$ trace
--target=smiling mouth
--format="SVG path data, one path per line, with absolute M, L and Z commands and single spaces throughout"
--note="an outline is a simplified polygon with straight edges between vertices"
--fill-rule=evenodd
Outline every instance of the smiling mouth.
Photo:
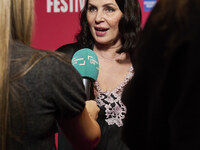
M 108 28 L 101 28 L 95 27 L 94 29 L 99 32 L 104 32 L 108 30 Z

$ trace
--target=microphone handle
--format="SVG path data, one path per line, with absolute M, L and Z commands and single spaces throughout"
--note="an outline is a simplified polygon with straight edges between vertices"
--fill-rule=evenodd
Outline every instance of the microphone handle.
M 91 80 L 88 78 L 82 78 L 84 87 L 85 87 L 85 91 L 87 100 L 91 99 L 90 98 L 90 92 L 91 84 Z

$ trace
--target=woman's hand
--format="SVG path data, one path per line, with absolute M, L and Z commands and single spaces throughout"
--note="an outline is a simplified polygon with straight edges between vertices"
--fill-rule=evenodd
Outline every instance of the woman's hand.
M 92 100 L 87 100 L 86 103 L 86 108 L 88 112 L 90 117 L 96 120 L 97 120 L 99 111 L 100 111 L 99 107 L 97 105 L 96 101 Z

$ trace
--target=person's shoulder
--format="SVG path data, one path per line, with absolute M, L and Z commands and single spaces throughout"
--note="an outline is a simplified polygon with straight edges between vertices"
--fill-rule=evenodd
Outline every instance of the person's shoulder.
M 81 48 L 81 46 L 79 42 L 73 42 L 75 43 L 71 43 L 63 45 L 56 50 L 57 51 L 65 52 L 67 50 L 73 48 L 73 49 L 77 49 Z
M 34 53 L 37 51 L 38 51 L 38 50 L 31 47 L 27 45 L 26 45 L 23 43 L 19 41 L 11 41 L 10 45 L 11 57 L 12 58 L 20 58 L 24 57 L 28 58 L 26 57 L 31 57 L 33 54 Z
M 64 45 L 60 47 L 55 51 L 60 52 L 67 54 L 71 59 L 73 55 L 76 51 L 77 51 L 82 48 L 80 44 L 81 43 L 76 42 L 75 43 L 71 43 Z
M 29 46 L 17 41 L 15 41 L 10 44 L 11 54 L 12 65 L 17 66 L 20 68 L 24 66 L 26 64 L 34 64 L 34 67 L 32 68 L 37 68 L 36 70 L 43 72 L 43 70 L 49 70 L 46 72 L 53 73 L 57 71 L 59 72 L 67 71 L 71 71 L 76 73 L 76 70 L 72 68 L 71 61 L 66 55 L 63 55 L 55 51 L 45 50 L 33 48 L 34 47 Z

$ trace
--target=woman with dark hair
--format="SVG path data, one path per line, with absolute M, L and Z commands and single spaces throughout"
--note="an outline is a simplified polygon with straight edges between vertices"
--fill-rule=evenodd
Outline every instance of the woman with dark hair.
M 126 113 L 126 107 L 121 100 L 121 95 L 124 87 L 135 72 L 131 63 L 130 56 L 134 51 L 136 42 L 141 29 L 141 12 L 138 0 L 86 0 L 85 6 L 81 14 L 80 25 L 81 23 L 81 31 L 76 37 L 78 42 L 62 46 L 57 51 L 65 53 L 72 57 L 75 52 L 82 48 L 90 48 L 96 53 L 99 61 L 99 76 L 93 86 L 93 94 L 90 99 L 95 99 L 100 108 L 100 112 L 98 115 L 98 122 L 101 128 L 101 139 L 99 144 L 96 149 L 103 150 L 127 150 L 127 148 L 121 140 L 121 130 Z M 60 149 L 68 149 L 65 146 L 67 142 L 62 139 L 62 134 L 59 134 L 59 141 Z
M 135 75 L 125 89 L 123 94 L 122 99 L 127 101 L 127 116 L 125 120 L 123 136 L 131 150 L 200 150 L 200 70 L 200 52 L 199 48 L 200 38 L 200 0 L 161 0 L 157 2 L 146 23 L 136 49 L 135 57 Z
M 94 101 L 85 102 L 86 97 L 81 77 L 77 71 L 72 66 L 68 58 L 54 52 L 38 50 L 30 47 L 32 29 L 34 0 L 0 0 L 0 77 L 0 150 L 56 150 L 54 136 L 57 128 L 56 123 L 58 122 L 70 142 L 79 150 L 91 150 L 97 145 L 100 138 L 100 128 L 94 117 L 98 114 L 99 109 Z

